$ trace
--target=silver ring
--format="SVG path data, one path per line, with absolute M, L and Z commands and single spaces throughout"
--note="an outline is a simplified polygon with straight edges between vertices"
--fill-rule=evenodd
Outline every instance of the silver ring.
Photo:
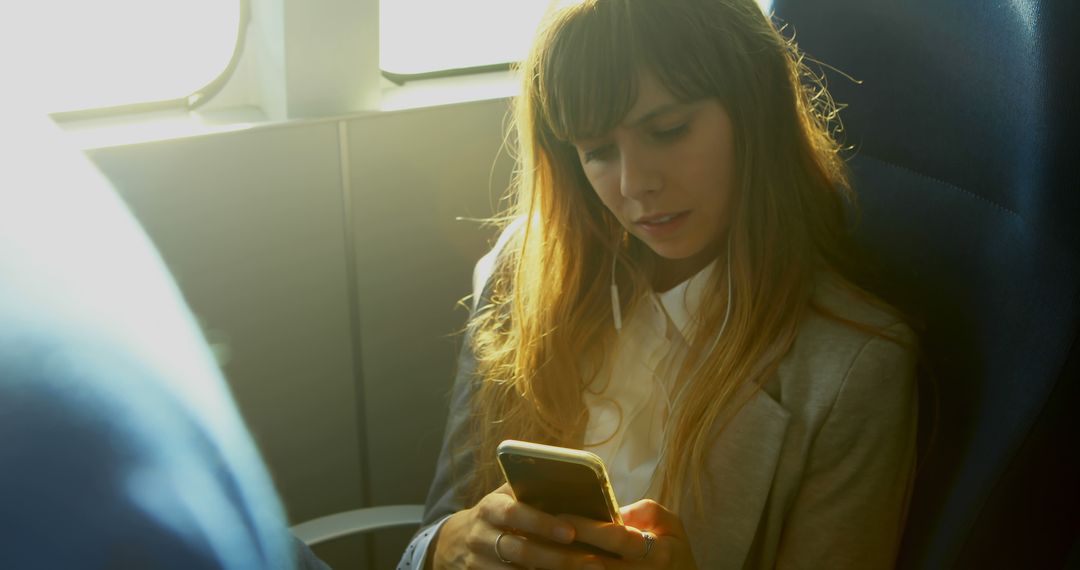
M 498 535 L 498 536 L 494 544 L 494 548 L 497 558 L 502 562 L 506 564 L 512 564 L 512 561 L 505 558 L 501 555 L 499 548 L 500 542 L 505 535 L 508 534 L 505 530 Z
M 653 545 L 656 540 L 656 535 L 651 532 L 647 531 L 641 531 L 641 534 L 644 540 L 645 551 L 641 558 L 644 559 L 648 556 L 652 549 Z

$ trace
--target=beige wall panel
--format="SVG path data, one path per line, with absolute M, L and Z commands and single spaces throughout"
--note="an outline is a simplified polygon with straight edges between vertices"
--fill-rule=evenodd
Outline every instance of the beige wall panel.
M 502 148 L 504 118 L 509 104 L 503 99 L 358 118 L 349 122 L 352 209 L 361 332 L 360 338 L 369 458 L 369 482 L 375 504 L 422 503 L 432 478 L 443 431 L 460 336 L 453 335 L 464 326 L 468 313 L 455 304 L 470 291 L 473 265 L 492 240 L 491 230 L 473 222 L 454 220 L 458 217 L 487 217 L 508 186 L 512 163 Z M 386 537 L 376 541 L 376 568 L 393 567 L 402 537 Z
M 195 313 L 202 319 L 212 341 L 225 340 L 231 353 L 224 368 L 237 402 L 267 461 L 294 522 L 360 506 L 362 489 L 355 378 L 351 342 L 336 123 L 307 123 L 94 151 L 89 154 L 116 186 L 163 255 Z

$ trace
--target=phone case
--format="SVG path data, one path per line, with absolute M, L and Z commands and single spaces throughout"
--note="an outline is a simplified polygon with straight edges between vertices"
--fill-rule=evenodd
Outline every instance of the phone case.
M 602 460 L 595 454 L 580 450 L 506 439 L 496 448 L 499 464 L 517 499 L 551 514 L 572 514 L 606 522 L 623 524 L 611 485 Z

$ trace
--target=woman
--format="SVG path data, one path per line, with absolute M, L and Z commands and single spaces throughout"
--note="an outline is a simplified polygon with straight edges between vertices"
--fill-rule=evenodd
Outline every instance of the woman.
M 779 35 L 753 0 L 590 0 L 557 13 L 542 30 L 522 71 L 525 88 L 515 104 L 519 167 L 506 230 L 493 252 L 478 267 L 478 297 L 461 360 L 447 433 L 423 524 L 398 567 L 673 568 L 801 567 L 815 568 L 876 568 L 894 565 L 915 465 L 916 401 L 912 334 L 894 312 L 844 279 L 850 267 L 843 203 L 851 199 L 845 168 L 829 128 L 836 111 L 824 90 L 803 87 L 807 74 L 796 49 Z M 508 438 L 586 449 L 605 459 L 626 526 L 551 516 L 515 501 L 495 462 L 495 446 Z M 568 546 L 574 540 L 598 546 L 619 556 L 596 556 Z

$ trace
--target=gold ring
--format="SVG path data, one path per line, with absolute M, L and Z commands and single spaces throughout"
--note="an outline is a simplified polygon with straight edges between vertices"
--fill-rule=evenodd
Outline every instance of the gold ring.
M 505 535 L 508 534 L 505 530 L 498 535 L 498 536 L 494 544 L 494 548 L 496 555 L 500 561 L 506 564 L 512 564 L 512 561 L 504 558 L 499 549 L 500 542 Z

